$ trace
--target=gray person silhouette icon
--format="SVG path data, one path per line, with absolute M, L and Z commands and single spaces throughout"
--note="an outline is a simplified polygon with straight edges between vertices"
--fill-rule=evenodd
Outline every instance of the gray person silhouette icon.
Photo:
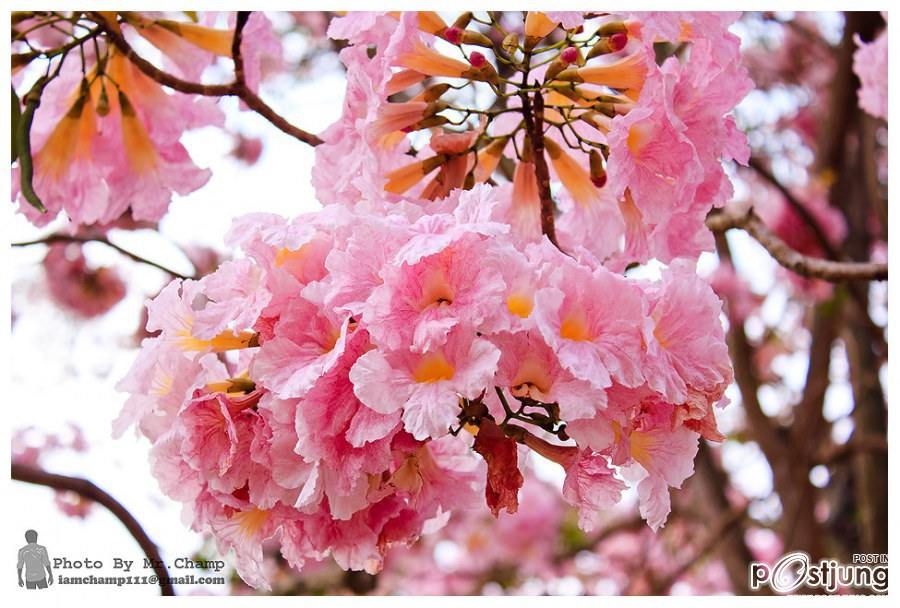
M 19 587 L 23 586 L 30 590 L 35 589 L 44 589 L 53 583 L 53 576 L 49 556 L 45 547 L 37 544 L 38 534 L 35 530 L 29 530 L 24 533 L 27 544 L 19 549 L 17 565 Z M 25 570 L 25 579 L 22 578 L 23 566 Z

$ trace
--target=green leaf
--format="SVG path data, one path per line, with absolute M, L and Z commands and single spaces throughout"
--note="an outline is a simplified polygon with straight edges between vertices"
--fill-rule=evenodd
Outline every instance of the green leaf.
M 20 171 L 20 191 L 27 201 L 42 213 L 47 212 L 46 208 L 33 188 L 33 161 L 31 151 L 30 133 L 35 111 L 40 104 L 42 92 L 49 80 L 46 76 L 40 78 L 25 96 L 25 108 L 19 120 L 18 128 L 14 130 L 15 145 L 17 149 Z
M 11 162 L 15 162 L 18 157 L 18 149 L 16 143 L 16 133 L 19 127 L 21 116 L 21 107 L 19 98 L 14 89 L 11 85 L 11 127 L 10 131 L 11 141 Z

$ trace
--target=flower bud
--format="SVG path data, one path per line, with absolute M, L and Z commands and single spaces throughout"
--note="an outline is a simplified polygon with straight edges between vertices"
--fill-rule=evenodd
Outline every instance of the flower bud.
M 469 30 L 462 31 L 461 40 L 462 44 L 473 45 L 491 49 L 493 48 L 493 41 L 482 33 Z
M 95 110 L 99 116 L 104 117 L 108 115 L 110 111 L 110 107 L 108 95 L 105 85 L 106 84 L 102 84 L 101 90 Z
M 545 82 L 551 81 L 561 72 L 568 66 L 568 63 L 562 61 L 560 56 L 558 57 L 549 64 L 545 73 Z
M 453 26 L 447 28 L 442 32 L 441 36 L 446 40 L 452 44 L 457 45 L 461 44 L 462 35 L 463 31 L 460 28 Z
M 584 79 L 580 76 L 578 72 L 578 68 L 567 68 L 559 73 L 555 76 L 555 80 L 579 83 L 584 82 Z
M 621 51 L 628 43 L 628 35 L 625 33 L 616 33 L 607 37 L 601 37 L 593 46 L 588 53 L 586 58 L 590 59 L 597 56 Z
M 421 100 L 429 103 L 435 101 L 448 91 L 450 87 L 450 83 L 438 83 L 427 88 L 421 95 Z
M 606 37 L 619 33 L 623 33 L 627 35 L 628 29 L 626 24 L 621 21 L 612 21 L 602 25 L 598 31 L 599 35 Z
M 603 187 L 607 182 L 607 176 L 602 157 L 598 151 L 592 149 L 589 154 L 590 176 L 591 181 L 598 189 Z
M 504 52 L 511 56 L 513 56 L 517 50 L 519 45 L 519 37 L 517 33 L 509 33 L 503 40 L 501 45 Z
M 462 13 L 454 22 L 451 27 L 454 27 L 460 30 L 464 30 L 469 24 L 474 14 L 470 11 Z
M 499 76 L 494 67 L 486 58 L 482 53 L 475 51 L 469 55 L 469 60 L 472 67 L 464 72 L 461 76 L 468 79 L 486 82 L 490 83 L 495 86 L 499 86 Z
M 577 62 L 579 57 L 578 49 L 574 47 L 570 46 L 562 50 L 560 54 L 560 60 L 567 65 L 573 63 Z

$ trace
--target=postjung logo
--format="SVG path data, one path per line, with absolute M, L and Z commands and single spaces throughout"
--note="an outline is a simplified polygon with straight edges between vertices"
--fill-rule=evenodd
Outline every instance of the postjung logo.
M 758 590 L 765 584 L 778 594 L 789 594 L 803 587 L 814 589 L 818 588 L 828 593 L 834 593 L 841 588 L 869 589 L 879 593 L 886 593 L 888 589 L 887 555 L 854 554 L 852 564 L 843 564 L 833 559 L 823 559 L 814 564 L 809 555 L 801 551 L 795 551 L 784 555 L 771 565 L 761 562 L 752 562 L 749 567 L 749 585 L 752 590 Z
M 37 543 L 38 533 L 34 530 L 29 529 L 24 534 L 27 544 L 19 549 L 17 562 L 18 582 L 19 586 L 30 590 L 45 589 L 54 582 L 50 559 L 47 550 L 44 546 Z

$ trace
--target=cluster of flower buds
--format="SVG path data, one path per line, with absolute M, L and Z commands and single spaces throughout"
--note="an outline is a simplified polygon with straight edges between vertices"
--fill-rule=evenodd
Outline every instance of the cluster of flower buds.
M 328 33 L 352 43 L 341 55 L 351 75 L 343 118 L 324 133 L 313 178 L 322 202 L 347 202 L 375 194 L 362 184 L 381 184 L 392 200 L 438 200 L 452 190 L 489 182 L 502 188 L 512 229 L 524 238 L 539 240 L 544 233 L 568 252 L 583 248 L 601 263 L 620 269 L 655 258 L 665 263 L 682 256 L 694 258 L 713 244 L 704 222 L 707 211 L 731 197 L 731 186 L 722 167 L 722 160 L 746 161 L 750 150 L 728 113 L 753 85 L 740 65 L 739 40 L 726 29 L 736 15 L 711 13 L 603 14 L 529 12 L 520 23 L 507 16 L 463 14 L 449 26 L 436 13 L 400 14 L 353 13 L 334 21 Z M 659 66 L 656 61 L 662 40 L 678 52 Z M 356 158 L 347 167 L 350 149 Z

